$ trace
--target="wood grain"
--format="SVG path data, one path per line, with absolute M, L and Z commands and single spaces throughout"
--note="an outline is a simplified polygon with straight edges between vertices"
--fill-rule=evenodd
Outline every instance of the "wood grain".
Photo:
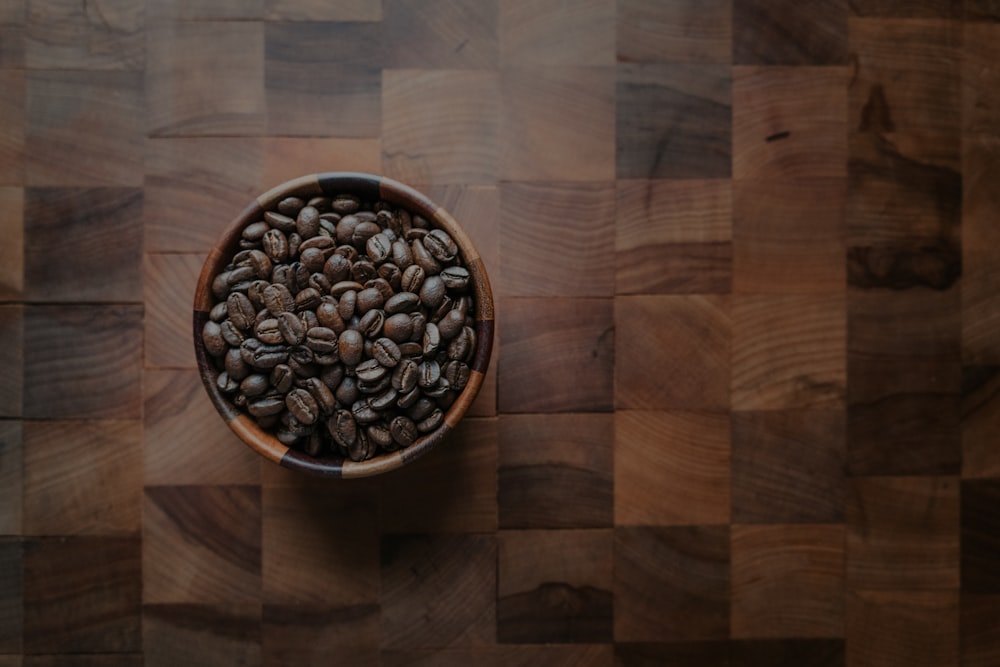
M 148 0 L 146 7 L 147 24 L 168 20 L 222 20 L 259 19 L 263 17 L 264 0 L 218 0 L 210 4 L 204 3 L 197 0 Z
M 962 302 L 962 359 L 964 363 L 979 364 L 1000 364 L 1000 300 L 997 295 L 1000 288 L 1000 254 L 997 249 L 1000 239 L 995 223 L 996 212 L 1000 206 L 1000 197 L 991 185 L 1000 172 L 1000 137 L 976 137 L 964 143 L 963 155 L 962 270 L 961 298 Z
M 691 641 L 656 642 L 625 642 L 619 641 L 615 643 L 615 664 L 624 667 L 656 667 L 660 665 L 670 665 L 676 667 L 695 667 L 699 665 L 717 665 L 729 667 L 733 642 L 726 640 L 693 640 Z
M 731 628 L 732 637 L 842 637 L 844 633 L 844 528 L 836 525 L 784 525 L 740 526 L 733 526 L 731 535 L 732 585 Z
M 958 0 L 918 0 L 914 2 L 897 0 L 849 0 L 850 8 L 852 15 L 864 17 L 924 18 L 958 19 L 962 17 L 962 3 Z
M 259 184 L 259 189 L 268 189 L 306 174 L 333 171 L 355 171 L 378 173 L 381 169 L 381 142 L 376 139 L 369 139 L 310 137 L 264 137 L 263 142 L 263 169 Z
M 24 30 L 26 22 L 26 8 L 24 1 L 6 3 L 0 11 L 0 68 L 22 68 L 24 64 Z
M 137 188 L 26 188 L 24 195 L 24 259 L 25 299 L 39 302 L 142 302 L 142 282 L 140 271 L 143 239 L 141 226 L 131 222 L 142 217 L 143 191 Z
M 964 480 L 961 484 L 961 584 L 963 592 L 995 594 L 1000 593 L 1000 576 L 995 567 L 995 560 L 1000 546 L 1000 506 L 1000 479 Z
M 0 417 L 20 417 L 24 412 L 23 407 L 25 356 L 24 351 L 25 321 L 24 308 L 20 305 L 0 305 L 0 366 L 7 370 L 0 380 Z
M 1000 427 L 1000 408 L 997 403 L 1000 398 L 1000 368 L 993 366 L 985 367 L 963 367 L 962 403 L 962 475 L 967 478 L 990 477 L 1000 477 L 1000 448 L 996 447 L 995 435 Z
M 393 67 L 458 69 L 495 67 L 499 58 L 498 18 L 498 3 L 467 0 L 388 0 L 383 2 L 386 66 Z
M 511 0 L 498 0 L 500 52 L 501 63 L 506 66 L 607 66 L 615 63 L 615 2 L 611 0 L 543 0 L 530 6 Z
M 580 183 L 517 182 L 501 184 L 498 223 L 504 231 L 500 238 L 499 250 L 501 259 L 497 293 L 503 296 L 558 297 L 607 297 L 613 295 L 615 266 L 607 260 L 609 237 L 608 231 L 615 223 L 615 190 L 611 183 Z
M 847 595 L 847 632 L 846 636 L 847 664 L 860 667 L 901 667 L 905 665 L 925 667 L 957 667 L 959 663 L 958 591 L 914 591 L 849 591 Z
M 193 342 L 191 338 L 190 301 L 205 259 L 202 254 L 170 254 L 148 253 L 143 258 L 143 283 L 146 306 L 145 349 L 144 359 L 146 367 L 196 368 Z
M 139 534 L 142 523 L 142 428 L 138 421 L 58 421 L 44 422 L 26 421 L 23 428 L 24 457 L 23 528 L 26 535 Z
M 1000 99 L 997 95 L 998 75 L 991 66 L 1000 56 L 1000 48 L 997 44 L 997 39 L 1000 34 L 1000 27 L 990 23 L 968 23 L 963 26 L 962 39 L 963 50 L 962 54 L 961 73 L 962 131 L 968 133 L 996 135 L 1000 113 Z
M 474 664 L 484 667 L 529 667 L 540 664 L 556 667 L 609 667 L 613 661 L 611 645 L 564 645 L 501 645 L 481 648 L 426 650 L 398 650 L 382 651 L 382 667 L 459 667 Z
M 615 413 L 614 513 L 615 525 L 654 525 L 658 526 L 725 524 L 730 521 L 730 424 L 727 414 L 700 412 L 619 410 Z
M 383 17 L 381 3 L 375 3 L 364 0 L 264 0 L 265 18 L 272 20 L 318 21 L 327 20 L 352 21 L 380 21 Z
M 337 655 L 360 667 L 379 667 L 379 611 L 377 605 L 361 605 L 332 609 L 324 607 L 264 605 L 261 627 L 261 665 L 289 665 L 318 666 L 327 665 Z
M 143 7 L 124 0 L 106 0 L 98 5 L 60 3 L 56 0 L 33 0 L 27 4 L 27 33 L 25 37 L 25 62 L 29 69 L 76 69 L 141 70 L 144 64 L 145 52 L 144 14 Z
M 0 583 L 0 650 L 4 653 L 17 654 L 22 652 L 23 612 L 24 608 L 22 579 L 23 543 L 20 538 L 8 537 L 0 537 L 0 567 L 5 574 Z
M 959 484 L 954 477 L 883 477 L 855 478 L 850 483 L 847 501 L 847 574 L 849 587 L 858 589 L 903 590 L 928 589 L 949 590 L 957 588 L 959 581 Z
M 963 6 L 964 18 L 968 21 L 1000 22 L 1000 6 L 997 5 L 996 0 L 963 0 Z
M 1000 627 L 996 622 L 996 610 L 1000 604 L 1000 595 L 961 594 L 961 657 L 963 666 L 974 667 L 987 667 L 996 663 L 1000 658 Z
M 5 185 L 23 185 L 25 170 L 25 109 L 27 97 L 25 71 L 17 69 L 0 69 L 0 86 L 5 92 L 0 104 L 0 182 Z M 10 35 L 12 28 L 8 25 L 0 24 L 0 63 L 7 56 L 10 45 L 21 37 L 22 30 L 16 27 L 16 35 Z
M 615 219 L 615 294 L 686 293 L 727 293 L 731 290 L 732 256 L 732 185 L 728 180 L 618 180 Z
M 258 603 L 210 605 L 192 604 L 147 604 L 142 607 L 144 656 L 146 666 L 161 667 L 180 664 L 203 667 L 220 664 L 258 665 L 261 660 L 261 607 Z
M 732 56 L 732 14 L 731 3 L 718 0 L 699 2 L 692 0 L 668 3 L 649 3 L 638 0 L 621 0 L 617 7 L 617 60 L 623 62 L 730 63 Z
M 561 528 L 610 527 L 613 522 L 613 474 L 614 420 L 611 415 L 587 413 L 542 415 L 503 415 L 499 420 L 499 451 L 497 475 L 499 524 L 501 528 Z
M 794 667 L 798 665 L 810 665 L 816 667 L 839 667 L 845 664 L 845 642 L 841 639 L 799 639 L 793 638 L 774 640 L 751 640 L 735 641 L 731 643 L 730 661 L 731 667 L 753 667 L 759 665 L 766 665 L 770 667 Z
M 613 535 L 611 530 L 597 531 L 562 530 L 558 531 L 502 531 L 498 537 L 497 640 L 502 643 L 591 643 L 608 642 L 612 639 Z
M 848 0 L 826 0 L 806 6 L 793 0 L 733 0 L 733 64 L 750 65 L 840 65 L 848 63 Z
M 23 426 L 21 420 L 0 420 L 0 535 L 22 535 L 23 478 Z

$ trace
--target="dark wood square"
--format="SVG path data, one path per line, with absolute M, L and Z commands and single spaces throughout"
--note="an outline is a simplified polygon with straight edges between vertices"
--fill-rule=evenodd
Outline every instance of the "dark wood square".
M 263 132 L 267 121 L 264 81 L 264 24 L 256 21 L 190 21 L 186 22 L 156 22 L 147 29 L 146 98 L 147 102 L 146 127 L 149 136 L 203 136 L 207 135 L 254 136 Z
M 593 66 L 612 65 L 615 61 L 615 34 L 616 0 L 540 0 L 529 5 L 509 0 L 499 0 L 499 31 L 501 64 L 505 66 L 533 67 L 544 66 Z
M 707 412 L 618 410 L 615 414 L 614 473 L 615 525 L 674 525 L 727 524 L 730 519 L 730 424 L 727 414 Z
M 622 64 L 617 67 L 616 122 L 616 174 L 618 179 L 697 178 L 728 178 L 731 172 L 731 146 L 732 128 L 731 97 L 732 79 L 730 67 L 717 65 Z
M 53 655 L 37 655 L 25 656 L 23 664 L 19 662 L 18 667 L 57 667 L 143 667 L 144 663 L 142 654 L 135 653 L 127 654 L 75 654 Z M 0 666 L 5 664 L 0 656 Z
M 383 27 L 385 43 L 386 66 L 420 69 L 427 68 L 487 68 L 496 66 L 499 58 L 498 19 L 498 0 L 388 0 L 383 3 Z
M 381 96 L 382 32 L 378 23 L 299 22 L 295 23 L 267 22 L 265 26 L 265 86 L 267 102 L 267 133 L 280 135 L 362 137 L 378 136 L 380 130 Z
M 24 190 L 18 187 L 0 187 L 0 232 L 6 241 L 0 248 L 0 300 L 13 300 L 22 296 L 24 283 L 24 260 L 23 256 L 24 236 L 23 216 L 24 208 Z
M 959 294 L 954 289 L 941 292 L 914 290 L 896 293 L 887 292 L 849 293 L 848 300 L 848 466 L 851 473 L 873 475 L 950 474 L 959 472 L 961 447 L 960 426 Z
M 25 334 L 25 308 L 18 304 L 6 305 L 0 304 L 0 367 L 6 369 L 0 380 L 0 417 L 20 417 L 23 413 L 23 398 L 25 358 L 24 348 Z
M 732 518 L 735 523 L 743 524 L 840 523 L 844 521 L 845 482 L 844 476 L 845 452 L 845 416 L 843 411 L 797 410 L 738 412 L 732 413 Z
M 685 526 L 681 527 L 620 527 L 615 529 L 614 637 L 616 641 L 638 642 L 728 638 L 730 625 L 730 542 L 728 526 Z
M 619 641 L 615 643 L 615 665 L 623 667 L 657 667 L 668 664 L 672 667 L 697 667 L 709 665 L 716 667 L 729 667 L 732 641 L 721 639 L 719 640 L 703 640 L 656 642 L 623 642 Z
M 847 618 L 846 649 L 847 665 L 905 665 L 917 667 L 959 667 L 959 597 L 956 590 L 933 591 L 913 590 L 909 591 L 849 591 L 847 595 Z
M 738 293 L 842 293 L 846 290 L 845 229 L 846 179 L 784 179 L 738 180 L 733 185 L 732 250 L 732 290 Z
M 964 26 L 962 35 L 963 45 L 963 56 L 961 73 L 962 81 L 962 128 L 964 132 L 995 135 L 1000 117 L 1000 98 L 997 94 L 997 88 L 1000 84 L 1000 79 L 992 66 L 1000 57 L 1000 48 L 997 38 L 1000 33 L 996 25 L 988 23 L 969 23 Z
M 6 3 L 0 10 L 0 68 L 24 68 L 24 36 L 26 20 L 26 3 L 22 1 Z
M 997 567 L 1000 562 L 1000 480 L 996 479 L 964 480 L 961 485 L 961 589 L 971 593 L 1000 594 L 1000 572 Z
M 731 642 L 730 655 L 730 667 L 797 667 L 805 665 L 812 667 L 843 667 L 845 663 L 845 643 L 843 639 L 784 639 L 767 640 L 743 640 Z
M 381 132 L 384 175 L 411 184 L 435 185 L 445 183 L 495 185 L 499 170 L 499 135 L 500 113 L 499 78 L 496 72 L 473 70 L 386 70 L 382 73 L 382 119 Z M 416 117 L 451 119 L 446 123 L 413 123 Z
M 723 296 L 630 296 L 615 298 L 615 404 L 618 409 L 693 409 L 724 410 L 729 408 L 730 315 L 728 298 Z
M 381 515 L 381 530 L 386 533 L 492 532 L 497 529 L 497 465 L 499 432 L 497 418 L 475 418 L 465 417 L 443 444 L 433 452 L 380 481 L 380 500 L 384 509 Z
M 847 67 L 740 67 L 733 69 L 733 177 L 739 179 L 751 178 L 776 181 L 844 177 L 847 172 L 847 89 L 850 73 Z
M 542 412 L 611 411 L 613 403 L 613 373 L 615 350 L 615 330 L 611 299 L 509 299 L 500 299 L 499 306 L 506 314 L 499 322 L 500 356 L 509 360 L 498 368 L 498 399 L 500 412 Z
M 318 667 L 329 665 L 331 660 L 344 659 L 359 667 L 379 667 L 379 610 L 377 605 L 359 605 L 332 609 L 328 607 L 264 605 L 261 627 L 261 664 L 267 666 L 297 665 Z
M 732 183 L 726 179 L 702 180 L 618 180 L 615 219 L 615 294 L 688 293 L 698 294 L 715 293 L 725 294 L 731 290 L 732 258 Z
M 737 526 L 731 528 L 731 589 L 732 593 L 731 636 L 740 638 L 821 637 L 837 638 L 844 636 L 844 527 L 837 525 L 777 525 Z
M 609 667 L 613 661 L 612 645 L 608 644 L 575 645 L 571 644 L 547 645 L 541 644 L 517 645 L 499 645 L 482 647 L 460 648 L 396 650 L 383 651 L 381 657 L 381 667 L 463 667 L 472 664 L 482 667 L 530 667 L 534 665 L 556 665 L 562 667 Z
M 598 643 L 611 641 L 613 626 L 612 599 L 613 577 L 613 532 L 609 530 L 562 530 L 558 531 L 501 531 L 498 535 L 497 641 L 504 643 Z
M 142 440 L 141 423 L 133 420 L 112 421 L 26 421 L 23 427 L 24 449 L 24 484 L 23 499 L 24 533 L 30 535 L 112 534 L 116 533 L 139 534 L 142 524 Z
M 0 572 L 5 573 L 0 579 L 0 653 L 19 654 L 22 650 L 23 612 L 24 611 L 22 577 L 23 545 L 20 537 L 0 537 Z
M 140 273 L 143 239 L 141 226 L 134 223 L 142 217 L 143 195 L 141 188 L 26 188 L 24 198 L 24 251 L 25 299 L 38 302 L 138 302 L 142 300 L 142 282 Z
M 827 0 L 806 4 L 791 0 L 733 0 L 733 64 L 750 65 L 829 65 L 848 64 L 848 0 Z
M 848 0 L 852 15 L 863 17 L 885 17 L 925 19 L 929 18 L 962 19 L 962 0 Z
M 27 85 L 25 115 L 25 183 L 34 186 L 141 186 L 143 170 L 143 115 L 145 110 L 142 73 L 127 71 L 29 70 L 26 75 Z M 70 155 L 82 157 L 68 159 Z
M 217 0 L 210 4 L 195 0 L 148 0 L 146 8 L 147 24 L 153 21 L 176 20 L 236 20 L 245 19 L 250 20 L 263 18 L 263 12 L 264 0 Z
M 962 322 L 962 361 L 967 364 L 1000 364 L 1000 249 L 1000 231 L 995 223 L 996 211 L 1000 209 L 1000 193 L 993 185 L 1000 176 L 1000 137 L 978 135 L 966 138 L 963 144 L 963 181 L 961 230 L 962 236 L 961 278 Z
M 261 587 L 261 493 L 259 488 L 247 486 L 150 486 L 145 489 L 143 547 L 143 599 L 145 603 L 188 603 L 221 604 L 229 602 L 247 602 L 259 599 Z
M 142 646 L 140 615 L 142 584 L 140 542 L 138 537 L 93 536 L 89 537 L 38 538 L 26 541 L 23 564 L 24 624 L 23 644 L 25 653 L 99 653 L 138 652 Z
M 191 296 L 194 292 L 205 257 L 199 254 L 175 253 L 154 253 L 144 255 L 142 265 L 145 312 L 144 362 L 146 367 L 188 368 L 193 369 L 197 367 L 191 334 Z
M 1000 22 L 1000 4 L 995 0 L 964 0 L 962 4 L 965 20 L 968 22 L 978 21 L 991 22 Z
M 380 21 L 383 17 L 382 7 L 381 3 L 374 3 L 367 0 L 264 0 L 265 18 L 272 20 L 318 21 L 327 20 L 352 21 Z
M 526 181 L 603 181 L 613 179 L 615 172 L 615 70 L 610 67 L 577 67 L 505 68 L 500 71 L 500 126 L 499 177 L 503 180 Z
M 191 604 L 147 604 L 142 607 L 143 630 L 143 650 L 146 667 L 167 667 L 186 665 L 193 667 L 208 667 L 221 664 L 244 665 L 261 665 L 261 607 L 259 602 L 254 603 L 213 605 Z
M 616 201 L 614 184 L 610 182 L 584 183 L 559 183 L 514 182 L 500 184 L 499 239 L 500 271 L 495 291 L 503 296 L 562 297 L 609 297 L 614 294 L 615 265 L 608 261 L 609 242 L 608 230 L 614 226 Z
M 963 667 L 991 667 L 1000 661 L 1000 624 L 996 623 L 998 609 L 1000 609 L 1000 596 L 963 593 L 961 597 L 961 658 Z
M 614 418 L 609 414 L 575 413 L 544 415 L 502 415 L 499 420 L 499 467 L 497 471 L 499 524 L 501 528 L 561 528 L 610 527 L 613 522 L 613 466 Z
M 36 419 L 108 418 L 113 419 L 139 418 L 141 412 L 142 324 L 143 310 L 141 306 L 117 305 L 95 306 L 71 305 L 27 306 L 24 313 L 24 417 Z
M 454 534 L 450 535 L 386 535 L 381 540 L 381 628 L 382 646 L 388 649 L 421 648 L 452 646 L 490 646 L 496 641 L 497 545 L 493 534 Z
M 617 8 L 617 60 L 621 62 L 730 63 L 732 55 L 732 9 L 729 0 L 710 0 L 703 2 L 692 0 L 664 3 L 652 3 L 639 0 L 619 0 Z
M 26 72 L 20 69 L 14 70 L 0 69 L 0 85 L 6 93 L 0 101 L 0 179 L 0 183 L 7 185 L 23 185 L 25 174 L 25 108 L 27 96 L 26 81 Z M 0 24 L 0 63 L 3 59 L 5 51 L 11 42 L 11 26 Z M 23 30 L 16 28 L 16 38 L 20 39 Z
M 96 6 L 61 2 L 57 0 L 32 0 L 27 8 L 27 33 L 25 39 L 25 63 L 29 69 L 77 69 L 142 70 L 145 58 L 144 7 L 128 0 L 112 0 Z
M 873 477 L 851 479 L 847 502 L 847 573 L 849 586 L 859 589 L 902 590 L 927 589 L 955 589 L 959 582 L 959 484 L 955 477 Z
M 962 399 L 962 475 L 967 478 L 990 477 L 1000 477 L 1000 449 L 996 442 L 996 435 L 1000 430 L 1000 367 L 995 366 L 979 367 L 963 367 Z
M 22 535 L 23 462 L 23 426 L 20 420 L 0 420 L 0 535 Z

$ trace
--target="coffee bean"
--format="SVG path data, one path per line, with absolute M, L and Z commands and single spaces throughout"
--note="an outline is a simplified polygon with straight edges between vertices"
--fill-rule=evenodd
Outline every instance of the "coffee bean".
M 452 389 L 459 392 L 463 390 L 469 380 L 470 372 L 468 365 L 460 361 L 452 360 L 445 363 L 442 369 L 442 374 Z
M 285 262 L 289 257 L 289 247 L 287 238 L 281 230 L 277 229 L 270 229 L 264 236 L 261 241 L 263 250 L 272 262 L 281 263 Z
M 309 329 L 305 334 L 305 344 L 316 353 L 332 353 L 338 351 L 338 334 L 332 329 L 325 327 L 318 326 Z
M 348 292 L 356 292 L 361 290 L 365 287 L 362 284 L 352 280 L 343 280 L 333 284 L 330 289 L 330 295 L 338 299 Z
M 256 339 L 246 339 L 240 349 L 244 360 L 250 365 L 256 368 L 265 369 L 270 369 L 280 363 L 284 363 L 288 358 L 288 349 L 282 346 L 270 345 L 265 345 Z
M 345 322 L 349 321 L 355 314 L 357 299 L 357 292 L 352 289 L 344 292 L 339 295 L 338 308 L 338 313 Z
M 354 261 L 351 268 L 351 278 L 360 283 L 364 283 L 376 277 L 377 275 L 377 269 L 374 263 L 366 257 Z
M 418 363 L 411 359 L 403 358 L 395 368 L 392 375 L 392 386 L 400 392 L 404 394 L 409 392 L 417 385 L 419 377 Z
M 448 358 L 452 360 L 463 361 L 467 361 L 471 356 L 474 351 L 475 343 L 475 335 L 471 327 L 463 326 L 459 333 L 449 342 L 447 349 Z
M 284 342 L 290 345 L 297 345 L 303 342 L 305 335 L 305 329 L 299 317 L 294 313 L 288 311 L 278 314 L 277 321 L 278 328 Z
M 457 309 L 452 309 L 437 324 L 439 332 L 442 338 L 447 339 L 451 339 L 457 335 L 462 329 L 465 323 L 465 316 Z
M 315 313 L 320 325 L 330 329 L 339 334 L 345 329 L 345 324 L 338 311 L 336 302 L 332 301 L 323 301 L 317 308 Z
M 437 384 L 441 377 L 441 372 L 439 364 L 433 360 L 425 360 L 418 365 L 418 385 L 423 388 L 430 388 Z
M 418 358 L 423 356 L 423 347 L 421 343 L 410 341 L 399 344 L 401 355 L 408 358 Z
M 426 324 L 423 340 L 423 355 L 430 356 L 437 352 L 441 342 L 441 335 L 438 326 L 431 321 Z
M 387 368 L 391 368 L 396 366 L 400 362 L 402 355 L 396 343 L 387 337 L 377 339 L 373 344 L 372 354 L 379 364 Z
M 447 289 L 459 292 L 464 291 L 469 283 L 470 275 L 468 271 L 465 267 L 457 266 L 450 266 L 443 269 L 441 273 L 439 274 Z
M 339 445 L 346 447 L 352 446 L 357 438 L 357 426 L 350 411 L 342 409 L 336 412 L 327 422 L 327 428 L 334 441 Z
M 285 403 L 282 397 L 270 395 L 247 402 L 247 407 L 250 414 L 256 417 L 278 414 L 284 409 Z
M 431 254 L 420 239 L 415 239 L 410 242 L 411 250 L 415 264 L 419 266 L 424 270 L 426 275 L 437 275 L 441 270 L 441 266 L 435 258 Z
M 457 245 L 451 237 L 444 230 L 438 229 L 433 229 L 423 238 L 423 244 L 431 255 L 437 260 L 441 262 L 448 262 L 455 258 L 458 251 Z
M 440 409 L 435 409 L 432 413 L 422 420 L 416 423 L 417 431 L 421 433 L 428 433 L 435 430 L 443 423 L 444 415 Z
M 294 216 L 305 206 L 305 202 L 301 199 L 297 197 L 291 196 L 283 199 L 277 204 L 277 208 L 280 213 L 286 216 Z
M 316 288 L 306 287 L 298 292 L 294 297 L 295 309 L 298 311 L 313 310 L 321 303 L 322 295 Z
M 304 240 L 315 236 L 319 230 L 319 211 L 314 207 L 310 206 L 306 206 L 299 211 L 296 219 L 295 228 L 297 232 Z
M 317 457 L 321 455 L 325 449 L 325 443 L 320 431 L 314 431 L 306 440 L 303 449 L 309 456 Z
M 421 389 L 415 386 L 412 390 L 406 393 L 400 393 L 396 403 L 399 408 L 404 409 L 410 408 L 412 406 L 422 397 Z
M 338 350 L 340 358 L 346 366 L 356 366 L 360 363 L 362 358 L 364 341 L 362 335 L 356 330 L 349 329 L 341 333 L 338 340 Z
M 385 298 L 381 292 L 375 287 L 370 287 L 362 290 L 357 293 L 357 309 L 359 313 L 363 314 L 374 308 L 380 308 L 385 302 Z
M 315 423 L 319 415 L 319 409 L 315 399 L 307 390 L 297 388 L 290 391 L 285 398 L 285 404 L 290 413 L 300 422 L 307 425 Z
M 319 376 L 320 379 L 332 390 L 336 389 L 344 377 L 345 373 L 344 368 L 340 363 L 323 368 Z
M 374 337 L 379 336 L 384 326 L 385 318 L 383 311 L 376 309 L 367 312 L 357 323 L 357 330 L 361 332 L 369 340 Z
M 379 414 L 370 406 L 367 399 L 361 399 L 352 404 L 351 409 L 351 413 L 356 423 L 361 424 L 371 423 L 378 420 Z
M 359 197 L 352 195 L 338 195 L 331 202 L 331 207 L 336 213 L 345 214 L 353 213 L 359 210 L 361 202 Z
M 239 382 L 229 376 L 227 372 L 223 371 L 218 376 L 216 380 L 216 387 L 222 392 L 228 394 L 232 393 L 238 390 L 239 386 Z
M 440 275 L 426 277 L 422 285 L 419 294 L 422 304 L 426 307 L 432 309 L 438 308 L 442 303 L 446 296 L 446 287 L 444 282 Z
M 383 423 L 377 422 L 367 426 L 366 432 L 372 443 L 380 447 L 385 448 L 390 447 L 394 442 L 391 432 L 389 427 Z
M 327 258 L 322 270 L 330 281 L 335 284 L 347 280 L 350 275 L 351 268 L 351 264 L 349 260 L 341 254 L 335 253 Z
M 376 264 L 384 262 L 390 257 L 392 250 L 392 243 L 386 235 L 380 231 L 369 238 L 366 242 L 365 246 L 368 257 Z
M 292 293 L 297 292 L 298 288 L 293 267 L 288 264 L 279 264 L 274 266 L 272 270 L 271 280 L 271 284 L 282 285 Z
M 402 313 L 398 313 L 386 318 L 384 323 L 383 332 L 386 337 L 397 343 L 402 343 L 408 341 L 413 329 L 413 323 L 409 314 Z
M 327 259 L 322 250 L 314 247 L 310 247 L 300 251 L 300 262 L 312 273 L 321 272 L 325 265 Z
M 288 392 L 291 388 L 294 380 L 294 373 L 290 366 L 286 364 L 278 364 L 272 370 L 269 379 L 271 386 L 278 392 L 284 394 Z
M 356 368 L 356 376 L 360 382 L 374 383 L 381 379 L 387 372 L 387 368 L 381 365 L 377 359 L 370 359 L 359 364 Z
M 395 388 L 389 386 L 377 394 L 370 397 L 369 402 L 370 406 L 375 410 L 381 413 L 391 407 L 396 401 L 398 394 Z
M 233 323 L 232 321 L 227 319 L 223 321 L 220 325 L 222 336 L 227 344 L 234 347 L 239 347 L 245 339 L 246 337 Z
M 260 374 L 252 374 L 245 377 L 240 384 L 240 390 L 246 397 L 253 397 L 263 395 L 270 387 L 269 379 L 266 375 Z
M 225 354 L 227 348 L 226 343 L 222 335 L 221 327 L 216 321 L 208 320 L 203 328 L 202 337 L 206 350 L 210 355 L 219 357 Z
M 225 355 L 224 364 L 225 372 L 232 378 L 237 381 L 241 381 L 250 374 L 250 368 L 243 359 L 238 347 L 233 347 L 228 349 Z
M 248 331 L 251 329 L 256 313 L 249 299 L 245 294 L 239 293 L 234 293 L 229 295 L 227 302 L 227 311 L 230 322 L 239 329 L 243 331 Z
M 390 430 L 393 440 L 401 447 L 406 447 L 413 443 L 418 434 L 416 425 L 412 419 L 403 415 L 398 415 L 392 419 L 390 426 Z
M 275 230 L 284 233 L 289 233 L 296 230 L 295 220 L 287 215 L 274 211 L 266 211 L 263 216 L 265 221 Z
M 276 283 L 271 285 L 264 289 L 263 297 L 266 308 L 272 313 L 276 315 L 288 311 L 294 310 L 295 300 L 290 291 L 285 285 Z
M 391 386 L 391 374 L 387 373 L 376 380 L 370 381 L 366 381 L 359 378 L 357 384 L 359 392 L 366 395 L 371 395 L 379 393 L 383 391 Z
M 315 401 L 321 413 L 328 415 L 333 413 L 336 408 L 337 402 L 332 392 L 322 379 L 314 377 L 315 378 L 309 378 L 303 382 L 303 388 L 308 391 Z
M 400 286 L 403 291 L 418 293 L 426 277 L 424 269 L 420 265 L 413 264 L 404 270 L 400 280 Z
M 255 336 L 264 343 L 275 345 L 283 342 L 284 338 L 277 319 L 275 318 L 269 318 L 258 323 L 255 329 Z
M 431 414 L 435 408 L 435 403 L 430 399 L 421 396 L 420 398 L 407 409 L 407 416 L 418 422 L 422 420 Z
M 418 308 L 420 304 L 420 296 L 411 292 L 401 292 L 396 294 L 385 302 L 384 309 L 387 314 L 406 313 L 412 312 Z
M 357 248 L 361 249 L 365 247 L 368 240 L 375 235 L 381 232 L 381 228 L 373 221 L 361 221 L 355 228 L 351 238 L 351 243 Z
M 270 229 L 270 225 L 263 221 L 258 221 L 247 226 L 242 233 L 242 238 L 251 241 L 256 242 L 260 241 L 265 233 Z
M 353 461 L 358 462 L 366 460 L 374 454 L 374 445 L 370 440 L 365 430 L 358 429 L 356 441 L 348 448 L 348 457 Z

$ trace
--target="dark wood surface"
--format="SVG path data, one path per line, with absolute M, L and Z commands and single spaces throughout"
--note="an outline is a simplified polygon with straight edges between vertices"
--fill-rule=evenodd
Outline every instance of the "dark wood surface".
M 1000 21 L 995 0 L 540 0 L 118 0 L 96 3 L 8 0 L 0 12 L 0 665 L 423 665 L 996 667 L 1000 660 Z M 465 225 L 487 265 L 496 297 L 497 344 L 481 395 L 445 446 L 381 478 L 340 481 L 305 478 L 260 459 L 228 430 L 200 385 L 190 338 L 193 291 L 203 260 L 223 229 L 258 193 L 294 176 L 336 169 L 381 173 L 420 189 Z

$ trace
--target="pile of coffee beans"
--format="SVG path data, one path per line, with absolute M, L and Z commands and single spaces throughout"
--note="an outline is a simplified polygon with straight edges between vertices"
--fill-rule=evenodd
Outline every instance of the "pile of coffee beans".
M 219 372 L 217 386 L 224 395 L 285 444 L 315 456 L 331 454 L 359 461 L 407 446 L 442 423 L 445 412 L 467 384 L 476 344 L 473 287 L 455 242 L 446 231 L 431 226 L 425 218 L 383 201 L 364 201 L 350 193 L 333 197 L 285 198 L 243 229 L 238 251 L 213 281 L 212 290 L 217 301 L 202 332 L 204 344 Z

